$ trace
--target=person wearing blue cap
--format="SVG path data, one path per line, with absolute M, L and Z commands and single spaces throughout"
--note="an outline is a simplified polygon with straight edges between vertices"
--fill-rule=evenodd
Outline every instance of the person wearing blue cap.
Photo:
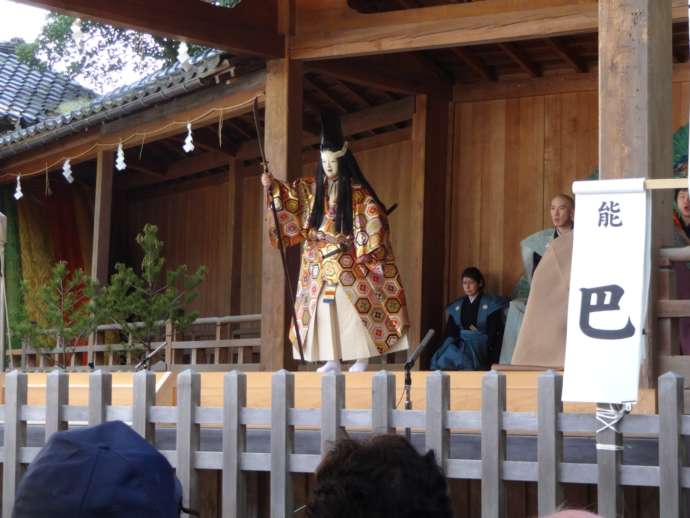
M 17 518 L 178 518 L 182 509 L 182 491 L 173 469 L 165 457 L 131 428 L 120 421 L 111 421 L 97 426 L 55 433 L 29 466 L 18 487 L 12 517 Z

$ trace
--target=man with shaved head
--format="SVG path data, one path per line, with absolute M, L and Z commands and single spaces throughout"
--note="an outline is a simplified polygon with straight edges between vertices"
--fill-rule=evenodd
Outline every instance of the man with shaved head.
M 521 241 L 521 250 L 524 272 L 513 291 L 508 313 L 501 350 L 500 363 L 505 364 L 512 364 L 512 358 L 524 316 L 527 301 L 534 273 L 541 259 L 553 240 L 570 232 L 573 228 L 574 208 L 573 198 L 566 194 L 561 193 L 554 196 L 551 201 L 550 208 L 551 221 L 553 226 L 533 234 Z

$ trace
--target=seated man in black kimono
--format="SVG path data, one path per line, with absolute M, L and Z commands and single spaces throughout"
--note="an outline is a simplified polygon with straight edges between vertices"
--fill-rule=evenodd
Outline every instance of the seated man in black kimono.
M 448 317 L 446 329 L 446 337 L 442 345 L 434 354 L 431 361 L 431 370 L 488 370 L 499 359 L 503 324 L 503 310 L 507 305 L 507 299 L 483 293 L 485 282 L 480 270 L 475 267 L 469 267 L 462 272 L 462 282 L 465 295 L 452 303 L 447 307 Z

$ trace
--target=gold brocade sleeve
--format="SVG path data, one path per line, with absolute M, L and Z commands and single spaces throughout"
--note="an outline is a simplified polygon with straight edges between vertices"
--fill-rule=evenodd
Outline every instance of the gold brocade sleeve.
M 356 261 L 360 263 L 381 262 L 389 255 L 388 230 L 388 223 L 386 214 L 374 198 L 362 189 L 353 189 L 353 203 L 355 210 L 353 226 Z
M 266 215 L 269 232 L 269 238 L 272 246 L 277 247 L 277 233 L 270 203 L 273 198 L 276 209 L 283 243 L 285 248 L 301 243 L 304 239 L 303 229 L 308 220 L 312 196 L 313 179 L 299 179 L 289 184 L 274 179 L 266 197 Z

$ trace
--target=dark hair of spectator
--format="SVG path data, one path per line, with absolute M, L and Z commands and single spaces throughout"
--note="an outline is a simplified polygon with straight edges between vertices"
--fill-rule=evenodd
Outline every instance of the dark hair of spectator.
M 307 517 L 312 518 L 451 518 L 451 506 L 445 476 L 436 462 L 433 451 L 421 456 L 404 437 L 394 435 L 380 435 L 363 442 L 347 439 L 338 441 L 322 462 L 316 472 L 316 485 L 312 501 L 307 506 Z
M 468 267 L 464 269 L 462 273 L 461 278 L 468 278 L 472 279 L 479 284 L 480 290 L 484 288 L 485 284 L 485 280 L 483 275 L 481 271 L 476 267 L 472 266 L 473 267 Z

